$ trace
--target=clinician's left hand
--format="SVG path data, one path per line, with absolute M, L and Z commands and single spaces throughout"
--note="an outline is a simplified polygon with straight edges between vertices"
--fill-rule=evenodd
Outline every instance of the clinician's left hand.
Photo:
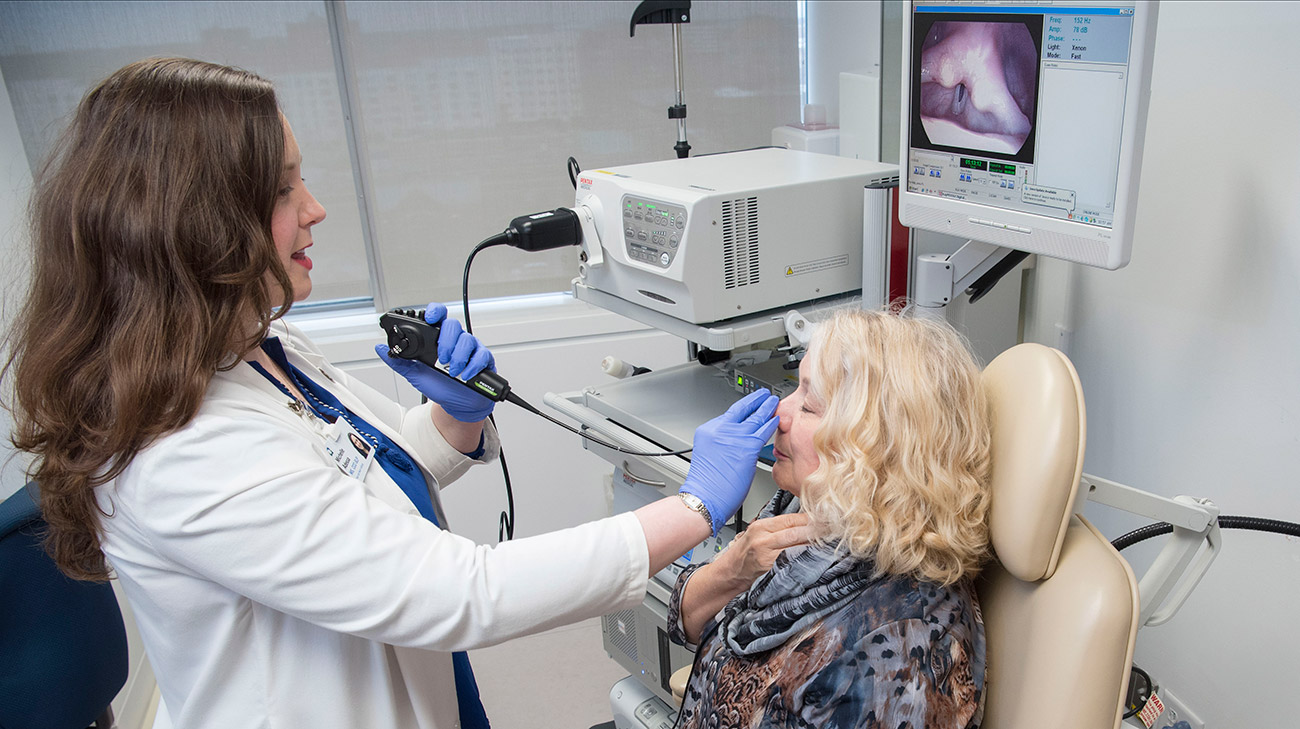
M 469 423 L 482 421 L 492 412 L 495 402 L 460 384 L 454 382 L 421 362 L 399 358 L 390 357 L 387 344 L 378 344 L 375 349 L 381 359 L 427 398 L 438 404 L 456 420 Z M 439 362 L 447 367 L 449 374 L 466 381 L 485 369 L 495 371 L 493 354 L 477 338 L 466 332 L 458 321 L 447 317 L 447 309 L 443 304 L 430 303 L 425 311 L 425 319 L 429 324 L 440 325 L 440 332 L 437 345 Z
M 685 481 L 679 490 L 683 493 L 694 494 L 705 503 L 712 521 L 712 533 L 716 536 L 722 526 L 740 507 L 748 492 L 755 473 L 758 453 L 777 430 L 780 421 L 774 414 L 779 401 L 765 389 L 759 389 L 733 404 L 726 412 L 698 427 L 695 432 L 691 462 Z

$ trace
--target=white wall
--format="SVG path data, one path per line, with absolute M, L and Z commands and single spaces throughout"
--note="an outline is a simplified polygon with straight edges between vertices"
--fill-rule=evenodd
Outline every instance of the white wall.
M 13 317 L 14 309 L 21 300 L 26 287 L 28 268 L 26 251 L 25 206 L 32 183 L 32 176 L 20 137 L 11 101 L 4 89 L 4 78 L 0 72 L 0 340 L 8 334 Z M 12 419 L 8 409 L 0 408 L 0 487 L 0 501 L 13 493 L 26 481 L 24 471 L 27 460 L 14 452 L 10 445 L 9 436 L 12 426 Z M 7 378 L 0 386 L 0 401 L 11 402 Z M 8 348 L 0 347 L 0 367 L 7 357 Z
M 1300 215 L 1300 99 L 1294 91 L 1300 63 L 1291 49 L 1300 26 L 1300 4 L 1271 2 L 1166 2 L 1161 6 L 1134 252 L 1130 266 L 1113 273 L 1042 260 L 1032 338 L 1055 345 L 1054 322 L 1074 319 L 1070 352 L 1086 390 L 1089 426 L 1086 471 L 1164 495 L 1187 494 L 1212 498 L 1226 514 L 1266 516 L 1300 522 Z M 1300 601 L 1300 541 L 1275 535 L 1225 530 L 1224 552 L 1179 615 L 1167 625 L 1139 631 L 1136 662 L 1178 695 L 1211 727 L 1293 727 L 1300 709 L 1300 627 L 1291 617 Z M 1086 513 L 1111 538 L 1142 523 L 1094 505 Z M 1145 543 L 1124 552 L 1141 574 L 1154 552 Z

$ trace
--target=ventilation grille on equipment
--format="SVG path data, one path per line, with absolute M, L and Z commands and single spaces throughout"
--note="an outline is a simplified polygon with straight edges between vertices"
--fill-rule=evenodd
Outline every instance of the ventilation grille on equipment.
M 729 289 L 758 283 L 760 272 L 759 249 L 759 221 L 757 197 L 751 197 L 722 202 L 722 220 L 724 279 L 725 288 Z
M 636 613 L 629 609 L 602 616 L 603 630 L 610 643 L 633 661 L 637 661 L 637 647 L 635 631 Z

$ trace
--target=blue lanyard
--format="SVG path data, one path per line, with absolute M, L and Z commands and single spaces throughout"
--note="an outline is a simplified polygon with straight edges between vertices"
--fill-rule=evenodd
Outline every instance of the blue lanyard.
M 333 394 L 310 379 L 288 361 L 278 337 L 269 337 L 262 344 L 262 348 L 289 376 L 307 399 L 306 405 L 317 415 L 331 423 L 339 416 L 376 446 L 376 458 L 393 481 L 401 488 L 423 517 L 438 526 L 427 484 L 422 474 L 402 448 L 376 428 L 344 406 Z M 490 724 L 483 706 L 471 665 L 464 651 L 452 653 L 460 722 L 463 729 L 489 729 Z M 288 397 L 297 400 L 286 386 L 255 362 L 248 363 Z M 478 454 L 483 451 L 483 443 L 481 439 Z
M 272 337 L 263 342 L 262 348 L 288 375 L 306 398 L 306 404 L 315 414 L 328 422 L 332 422 L 341 417 L 376 447 L 376 459 L 390 478 L 401 488 L 423 517 L 438 525 L 428 485 L 423 475 L 403 449 L 371 424 L 348 409 L 332 394 L 309 378 L 289 362 L 278 338 Z M 290 398 L 296 399 L 286 386 L 255 362 L 249 362 L 253 367 Z

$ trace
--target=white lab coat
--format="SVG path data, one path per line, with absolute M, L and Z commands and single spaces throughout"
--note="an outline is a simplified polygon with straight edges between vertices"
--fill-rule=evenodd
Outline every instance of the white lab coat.
M 361 482 L 338 471 L 307 417 L 288 407 L 289 399 L 250 366 L 244 363 L 216 375 L 194 421 L 143 450 L 119 477 L 96 491 L 105 514 L 103 548 L 132 606 L 167 708 L 177 729 L 325 727 L 456 727 L 458 720 L 451 652 L 479 647 L 635 605 L 643 598 L 648 574 L 648 552 L 639 522 L 629 514 L 490 548 L 442 530 L 423 518 L 376 461 Z M 325 386 L 353 411 L 385 432 L 443 486 L 475 462 L 451 448 L 432 425 L 428 405 L 407 411 L 328 363 L 296 327 L 275 323 L 290 362 Z M 498 445 L 489 426 L 486 459 L 494 458 Z M 441 523 L 446 523 L 435 488 L 433 498 Z

